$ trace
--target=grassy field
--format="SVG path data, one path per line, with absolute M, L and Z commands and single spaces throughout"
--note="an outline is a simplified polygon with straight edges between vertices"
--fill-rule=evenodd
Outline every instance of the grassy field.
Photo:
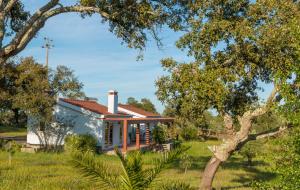
M 3 136 L 1 137 L 14 136 L 26 136 L 27 132 L 27 129 L 25 128 L 8 127 L 6 127 L 8 126 L 0 126 L 0 137 Z
M 56 190 L 88 190 L 101 189 L 95 184 L 82 177 L 78 171 L 69 164 L 67 154 L 43 153 L 32 154 L 28 153 L 16 153 L 13 158 L 12 167 L 9 167 L 7 159 L 8 155 L 4 152 L 0 152 L 0 190 Z M 215 189 L 244 189 L 250 189 L 248 185 L 254 179 L 259 179 L 270 180 L 274 176 L 270 173 L 266 172 L 267 165 L 263 162 L 259 160 L 255 160 L 255 165 L 252 167 L 246 167 L 242 158 L 237 156 L 233 156 L 228 163 L 222 165 L 217 174 L 214 185 Z M 191 156 L 193 165 L 185 175 L 184 172 L 180 165 L 180 162 L 175 163 L 162 173 L 159 179 L 156 183 L 160 183 L 168 181 L 182 181 L 190 184 L 194 187 L 197 187 L 200 181 L 201 172 L 204 168 L 206 163 L 210 156 L 210 154 L 206 145 L 218 143 L 216 141 L 200 142 L 194 142 L 196 141 L 184 143 L 191 146 L 187 153 Z M 115 156 L 99 155 L 96 159 L 100 159 L 108 163 L 114 172 L 120 170 L 118 160 Z M 159 155 L 156 153 L 144 153 L 144 163 L 150 165 L 153 158 Z

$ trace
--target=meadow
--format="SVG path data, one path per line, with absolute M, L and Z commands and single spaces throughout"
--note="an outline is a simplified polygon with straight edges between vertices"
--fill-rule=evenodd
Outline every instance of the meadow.
M 17 152 L 13 157 L 12 166 L 8 166 L 8 154 L 5 152 L 0 152 L 0 190 L 55 190 L 87 190 L 102 189 L 95 183 L 90 181 L 82 176 L 78 170 L 70 165 L 70 157 L 65 153 L 35 153 L 37 154 Z M 254 165 L 250 167 L 246 165 L 246 161 L 239 155 L 234 155 L 229 161 L 223 164 L 217 173 L 214 185 L 216 189 L 240 189 L 251 189 L 249 185 L 254 180 L 271 180 L 274 176 L 271 172 L 267 172 L 270 166 L 264 162 L 259 157 L 254 160 Z M 186 153 L 191 157 L 192 164 L 185 175 L 185 173 L 180 161 L 174 163 L 161 173 L 160 177 L 155 183 L 159 185 L 166 182 L 180 181 L 191 184 L 191 186 L 197 188 L 200 181 L 201 172 L 204 168 L 206 163 L 211 155 L 206 146 L 218 143 L 217 141 L 208 141 L 204 142 L 192 141 L 183 143 L 191 147 Z M 97 159 L 101 160 L 107 163 L 113 172 L 120 172 L 120 166 L 117 157 L 103 154 L 97 156 Z M 143 159 L 146 166 L 151 166 L 152 159 L 160 155 L 158 153 L 148 153 L 143 154 Z

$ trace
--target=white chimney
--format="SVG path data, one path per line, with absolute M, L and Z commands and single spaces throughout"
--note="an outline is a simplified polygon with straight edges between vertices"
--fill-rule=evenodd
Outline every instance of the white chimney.
M 118 109 L 118 92 L 114 90 L 110 90 L 108 93 L 108 112 L 113 113 L 113 114 L 117 113 Z

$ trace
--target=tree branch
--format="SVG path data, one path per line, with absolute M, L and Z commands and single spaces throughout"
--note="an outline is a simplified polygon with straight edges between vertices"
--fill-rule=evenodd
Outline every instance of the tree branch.
M 2 12 L 4 8 L 4 4 L 3 0 L 0 0 L 0 11 Z
M 12 9 L 14 5 L 18 0 L 10 0 L 6 5 L 4 8 L 4 14 L 6 14 Z
M 87 7 L 78 5 L 78 6 L 59 7 L 51 10 L 50 6 L 54 7 L 58 4 L 58 0 L 53 0 L 50 2 L 34 15 L 31 18 L 29 23 L 25 26 L 23 30 L 20 31 L 12 41 L 12 42 L 3 48 L 1 53 L 0 56 L 5 57 L 9 57 L 15 55 L 24 49 L 26 46 L 43 26 L 48 19 L 59 14 L 71 12 L 88 13 L 97 13 L 101 15 L 101 16 L 105 18 L 109 18 L 109 15 L 105 12 L 98 8 L 94 7 Z M 44 11 L 47 10 L 48 8 L 48 11 Z
M 0 48 L 2 48 L 2 45 L 5 33 L 5 17 L 3 12 L 1 12 L 0 15 Z
M 262 133 L 254 134 L 249 135 L 249 141 L 261 139 L 275 136 L 282 133 L 284 131 L 288 129 L 290 127 L 286 126 L 284 126 L 274 129 L 263 132 Z
M 54 7 L 59 3 L 59 0 L 52 0 L 46 4 L 33 14 L 27 22 L 25 26 L 18 32 L 12 41 L 13 43 L 18 44 L 21 39 L 21 38 L 32 26 L 46 11 L 48 11 Z
M 262 107 L 256 109 L 252 112 L 250 114 L 251 118 L 257 117 L 262 115 L 266 113 L 273 104 L 274 102 L 274 100 L 279 89 L 278 85 L 276 84 L 274 84 L 274 87 L 272 91 L 267 100 L 266 104 Z
M 223 116 L 224 124 L 225 128 L 228 134 L 232 134 L 234 133 L 233 120 L 231 116 L 227 113 L 225 113 L 224 118 Z
M 281 134 L 288 129 L 292 127 L 290 126 L 281 126 L 281 127 L 273 129 L 256 134 L 253 134 L 249 135 L 247 139 L 239 143 L 237 147 L 236 146 L 236 150 L 240 150 L 245 144 L 251 141 L 253 141 L 266 138 L 273 137 L 277 136 L 277 135 Z

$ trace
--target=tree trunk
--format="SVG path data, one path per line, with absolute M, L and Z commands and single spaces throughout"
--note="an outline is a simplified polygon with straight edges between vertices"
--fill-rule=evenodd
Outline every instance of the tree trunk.
M 218 168 L 222 162 L 214 156 L 213 156 L 207 164 L 203 174 L 202 177 L 201 185 L 199 190 L 211 190 L 212 188 L 212 183 L 216 172 Z
M 17 127 L 19 127 L 19 109 L 13 109 L 14 114 L 14 118 L 16 126 Z

